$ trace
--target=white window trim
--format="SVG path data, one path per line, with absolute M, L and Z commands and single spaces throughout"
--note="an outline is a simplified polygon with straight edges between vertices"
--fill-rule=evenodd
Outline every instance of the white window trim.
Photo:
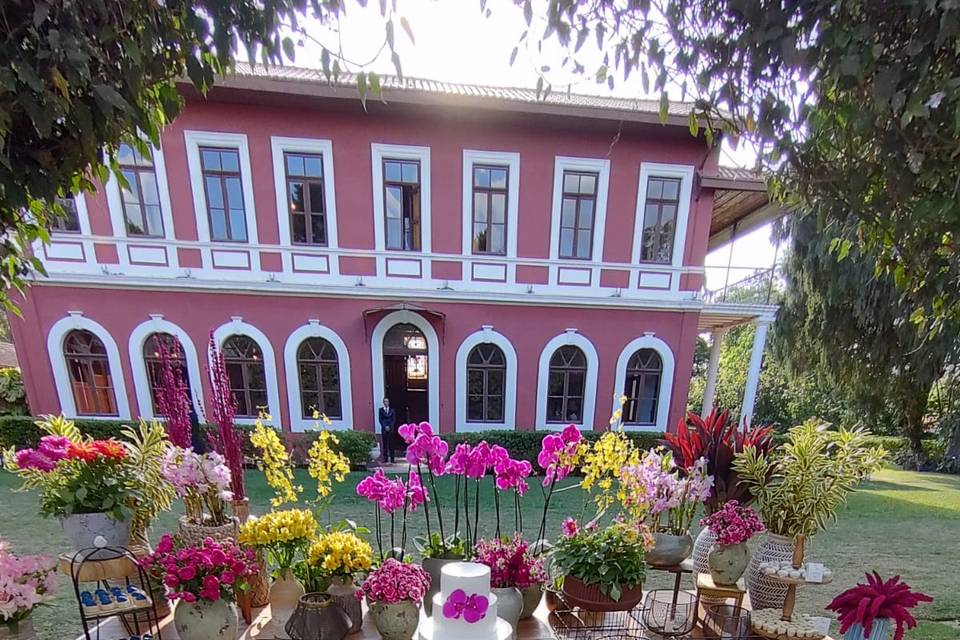
M 463 153 L 462 220 L 463 237 L 462 242 L 463 255 L 474 259 L 495 261 L 500 259 L 517 257 L 520 168 L 520 154 L 516 152 L 501 152 L 464 149 Z M 494 254 L 474 253 L 472 249 L 473 203 L 473 168 L 475 164 L 499 165 L 508 167 L 508 205 L 506 215 L 506 254 L 502 256 Z M 515 265 L 512 261 L 509 266 L 508 282 L 514 281 Z
M 115 236 L 128 238 L 133 241 L 147 243 L 162 240 L 173 241 L 175 237 L 172 209 L 164 154 L 161 146 L 151 146 L 153 168 L 156 178 L 164 231 L 164 235 L 159 237 L 147 236 L 131 236 L 127 232 L 121 190 L 119 182 L 115 174 L 111 171 L 106 186 L 106 193 L 112 229 Z M 178 256 L 175 248 L 170 248 L 167 252 L 168 264 L 174 268 L 178 267 Z M 118 249 L 120 264 L 124 266 L 129 266 L 129 256 L 124 245 L 120 245 Z
M 636 425 L 624 424 L 624 429 L 630 431 L 667 432 L 675 366 L 675 360 L 673 352 L 669 344 L 655 336 L 653 332 L 645 332 L 643 336 L 635 339 L 626 345 L 618 357 L 615 379 L 615 397 L 613 409 L 614 413 L 621 408 L 619 399 L 623 395 L 626 376 L 627 366 L 632 355 L 641 349 L 651 349 L 657 352 L 661 359 L 662 367 L 659 394 L 658 398 L 656 423 L 652 425 Z
M 271 420 L 265 423 L 277 425 L 281 424 L 280 415 L 281 407 L 278 386 L 278 373 L 272 344 L 264 333 L 252 325 L 243 321 L 241 316 L 233 316 L 230 321 L 221 325 L 214 330 L 214 340 L 221 353 L 225 340 L 232 335 L 243 335 L 255 340 L 262 351 L 267 387 L 267 399 Z M 238 418 L 234 421 L 239 424 L 252 424 L 256 423 L 256 418 Z M 208 349 L 208 364 L 212 365 L 212 352 Z
M 332 140 L 326 139 L 272 136 L 271 145 L 280 240 L 281 246 L 307 251 L 320 251 L 339 248 L 338 240 L 335 189 L 335 181 Z M 286 152 L 318 154 L 322 155 L 324 194 L 326 210 L 327 246 L 294 245 L 292 239 L 284 154 Z M 283 252 L 283 271 L 292 272 L 292 259 L 289 252 Z M 331 258 L 330 263 L 331 275 L 339 275 L 339 261 Z
M 104 326 L 82 315 L 81 311 L 69 311 L 68 316 L 59 320 L 50 328 L 47 338 L 47 348 L 62 413 L 68 418 L 77 419 L 127 420 L 131 418 L 125 383 L 125 378 L 118 348 L 112 336 Z M 63 349 L 65 337 L 72 330 L 87 330 L 97 336 L 103 343 L 107 353 L 117 410 L 117 416 L 78 416 L 74 400 L 70 378 Z
M 472 432 L 496 429 L 515 429 L 516 421 L 517 357 L 515 349 L 507 337 L 493 329 L 492 325 L 483 325 L 481 329 L 467 336 L 459 346 L 456 356 L 456 431 Z M 487 343 L 494 344 L 504 352 L 506 366 L 504 386 L 504 418 L 502 422 L 467 422 L 467 359 L 472 349 L 478 345 Z
M 163 318 L 163 314 L 151 314 L 149 319 L 136 326 L 131 333 L 128 346 L 134 384 L 140 416 L 147 420 L 163 417 L 154 415 L 147 368 L 143 353 L 144 344 L 148 337 L 155 333 L 166 333 L 176 337 L 182 348 L 190 381 L 190 392 L 194 408 L 198 416 L 203 414 L 202 380 L 196 348 L 189 335 L 179 326 Z
M 685 248 L 691 204 L 692 189 L 695 172 L 694 166 L 643 162 L 640 167 L 631 261 L 632 265 L 648 264 L 652 267 L 660 267 L 669 266 L 679 270 L 683 265 Z M 654 263 L 641 263 L 643 223 L 648 182 L 651 177 L 664 178 L 677 178 L 681 180 L 672 259 L 669 265 Z M 639 272 L 634 270 L 631 276 L 630 287 L 634 289 L 638 286 Z M 679 276 L 675 273 L 671 279 L 671 289 L 676 292 L 679 287 Z
M 421 215 L 421 251 L 412 251 L 390 250 L 398 256 L 408 255 L 412 258 L 431 252 L 431 151 L 430 147 L 371 143 L 371 158 L 375 247 L 378 252 L 386 252 L 385 237 L 384 180 L 382 164 L 384 159 L 416 160 L 420 161 Z M 377 256 L 378 274 L 386 274 L 384 256 Z M 429 261 L 425 260 L 422 278 L 430 278 Z
M 198 241 L 202 243 L 211 243 L 210 224 L 207 211 L 201 161 L 199 150 L 201 146 L 214 146 L 238 149 L 247 229 L 247 242 L 226 242 L 222 244 L 240 250 L 247 249 L 251 256 L 251 267 L 253 271 L 260 271 L 260 262 L 259 251 L 247 248 L 259 243 L 253 184 L 253 179 L 248 142 L 246 134 L 203 131 L 184 130 L 184 138 L 186 147 L 189 175 L 193 199 Z M 211 248 L 202 247 L 203 264 L 212 270 Z
M 403 310 L 390 313 L 380 320 L 373 330 L 371 338 L 371 357 L 373 384 L 372 406 L 375 412 L 381 405 L 385 392 L 383 358 L 383 343 L 387 331 L 395 325 L 406 323 L 416 326 L 426 337 L 428 344 L 428 420 L 438 433 L 440 429 L 440 400 L 439 396 L 440 366 L 441 355 L 439 340 L 435 330 L 428 320 L 419 314 L 411 311 Z M 374 419 L 375 432 L 380 433 L 379 421 Z
M 584 388 L 584 400 L 582 422 L 578 426 L 584 430 L 594 430 L 597 379 L 599 366 L 599 358 L 592 342 L 574 328 L 569 328 L 563 333 L 552 338 L 543 348 L 539 359 L 538 372 L 536 417 L 536 430 L 562 430 L 567 423 L 546 423 L 547 393 L 550 361 L 555 351 L 563 346 L 570 345 L 579 347 L 583 352 L 587 361 L 587 367 Z
M 556 156 L 555 160 L 550 234 L 550 258 L 555 261 L 560 259 L 559 250 L 563 175 L 564 171 L 586 171 L 598 173 L 597 197 L 594 218 L 592 253 L 589 260 L 567 259 L 572 266 L 580 264 L 587 265 L 592 262 L 602 261 L 605 223 L 609 186 L 610 163 L 609 159 Z M 552 265 L 550 269 L 550 283 L 557 283 L 558 266 Z M 599 283 L 598 274 L 594 273 L 593 284 Z
M 295 432 L 305 432 L 316 426 L 318 421 L 301 418 L 301 398 L 297 357 L 298 348 L 306 338 L 318 337 L 327 340 L 334 348 L 337 354 L 340 384 L 341 409 L 342 417 L 337 419 L 330 418 L 331 424 L 319 426 L 340 430 L 347 430 L 353 428 L 353 411 L 351 381 L 351 371 L 349 352 L 345 343 L 335 331 L 319 323 L 318 319 L 309 319 L 306 324 L 293 331 L 286 341 L 284 349 L 284 359 L 291 430 Z

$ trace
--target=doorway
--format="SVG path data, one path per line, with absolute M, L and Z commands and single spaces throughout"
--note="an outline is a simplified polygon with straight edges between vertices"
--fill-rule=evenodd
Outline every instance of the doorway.
M 396 411 L 398 424 L 429 421 L 429 351 L 426 337 L 417 326 L 407 323 L 399 323 L 390 328 L 384 336 L 383 347 L 384 395 L 388 398 Z

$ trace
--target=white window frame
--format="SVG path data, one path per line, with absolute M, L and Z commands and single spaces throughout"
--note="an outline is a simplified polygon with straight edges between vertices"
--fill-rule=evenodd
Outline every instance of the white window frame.
M 97 322 L 83 316 L 82 311 L 68 311 L 68 315 L 54 323 L 48 332 L 47 341 L 47 348 L 61 410 L 64 416 L 72 419 L 113 420 L 129 420 L 131 416 L 125 383 L 125 378 L 117 344 L 107 329 Z M 117 416 L 106 416 L 90 415 L 78 416 L 63 348 L 65 338 L 72 330 L 88 330 L 101 340 L 107 353 L 117 410 Z
M 629 361 L 633 354 L 642 349 L 653 349 L 660 357 L 662 366 L 659 393 L 657 401 L 657 409 L 656 424 L 649 425 L 624 424 L 624 429 L 629 431 L 666 432 L 668 428 L 668 424 L 675 367 L 675 358 L 672 350 L 668 343 L 658 337 L 652 332 L 645 332 L 643 336 L 633 340 L 624 347 L 618 358 L 615 379 L 615 395 L 613 411 L 621 409 L 620 398 L 623 394 L 626 377 L 626 371 Z
M 602 261 L 605 222 L 609 189 L 610 159 L 556 156 L 555 160 L 550 237 L 550 255 L 551 261 L 563 260 L 571 266 L 584 265 Z M 589 261 L 571 258 L 559 258 L 560 229 L 563 189 L 563 177 L 564 171 L 594 172 L 598 174 L 598 179 L 592 243 L 592 251 Z M 551 264 L 550 282 L 556 283 L 558 267 Z M 598 282 L 596 273 L 593 282 Z
M 199 150 L 201 146 L 210 146 L 237 149 L 239 157 L 247 231 L 247 242 L 215 242 L 220 246 L 227 249 L 250 251 L 252 270 L 259 271 L 260 265 L 259 252 L 254 247 L 259 244 L 252 172 L 247 134 L 189 130 L 184 130 L 184 138 L 186 147 L 189 175 L 193 199 L 198 242 L 209 245 L 212 241 L 210 234 L 210 223 L 206 205 L 205 187 Z M 213 269 L 210 246 L 201 247 L 204 266 Z
M 177 338 L 181 346 L 190 380 L 190 390 L 193 406 L 198 415 L 203 415 L 203 397 L 201 371 L 195 346 L 188 333 L 177 325 L 165 319 L 162 314 L 151 314 L 149 319 L 136 326 L 131 333 L 129 340 L 128 347 L 134 385 L 140 416 L 146 419 L 163 419 L 163 416 L 154 415 L 147 367 L 143 354 L 144 345 L 149 336 L 155 333 L 167 333 Z
M 398 256 L 408 256 L 413 259 L 431 252 L 431 147 L 417 146 L 371 143 L 371 158 L 375 247 L 378 252 L 389 252 Z M 387 250 L 385 243 L 385 216 L 383 163 L 384 159 L 415 160 L 420 161 L 421 215 L 421 250 L 417 251 Z M 378 273 L 385 274 L 385 260 L 383 256 L 378 256 Z M 429 270 L 424 268 L 424 277 L 429 277 Z
M 271 419 L 263 423 L 281 425 L 280 415 L 282 408 L 280 402 L 280 396 L 278 388 L 278 374 L 274 352 L 271 342 L 263 332 L 254 326 L 246 322 L 239 316 L 233 316 L 230 321 L 221 325 L 214 330 L 214 340 L 222 355 L 224 340 L 233 335 L 243 335 L 255 340 L 262 351 L 267 387 L 267 401 Z M 237 417 L 234 421 L 238 424 L 252 424 L 256 423 L 256 418 Z M 212 366 L 212 352 L 208 349 L 208 364 Z
M 690 165 L 668 164 L 643 162 L 640 167 L 631 262 L 635 266 L 648 266 L 652 269 L 663 268 L 672 268 L 678 271 L 683 265 L 692 196 L 692 190 L 696 167 Z M 643 225 L 648 181 L 652 178 L 677 178 L 681 180 L 672 257 L 670 264 L 641 262 Z M 639 270 L 632 269 L 630 285 L 634 289 L 638 287 Z M 671 279 L 671 289 L 675 291 L 679 288 L 679 275 L 675 273 Z
M 516 152 L 503 152 L 463 149 L 463 171 L 462 224 L 463 232 L 462 247 L 463 255 L 477 260 L 494 261 L 517 257 L 520 168 L 520 154 Z M 506 220 L 506 250 L 505 255 L 474 253 L 472 247 L 473 223 L 473 168 L 475 164 L 507 166 L 508 170 L 508 186 Z M 515 264 L 511 263 L 508 281 L 512 281 Z
M 271 144 L 279 233 L 281 246 L 307 252 L 333 250 L 339 248 L 338 240 L 333 149 L 333 142 L 329 139 L 271 136 Z M 293 244 L 292 239 L 284 152 L 318 154 L 322 156 L 324 193 L 326 212 L 327 246 Z M 290 252 L 283 252 L 283 269 L 288 272 L 293 270 Z M 334 258 L 329 261 L 332 275 L 339 275 L 339 261 Z
M 567 425 L 563 423 L 547 423 L 546 416 L 548 380 L 551 359 L 556 350 L 563 346 L 571 345 L 580 348 L 584 353 L 587 363 L 587 367 L 584 386 L 583 413 L 581 424 L 577 425 L 583 430 L 594 430 L 594 424 L 599 360 L 595 346 L 587 337 L 577 332 L 576 328 L 568 328 L 563 333 L 556 336 L 546 343 L 541 352 L 538 366 L 536 430 L 561 430 Z
M 517 356 L 514 346 L 506 336 L 494 330 L 492 325 L 483 325 L 481 329 L 467 336 L 460 345 L 456 354 L 456 430 L 462 432 L 472 432 L 497 429 L 516 429 Z M 505 358 L 504 403 L 503 422 L 468 422 L 467 417 L 467 360 L 471 350 L 479 344 L 493 344 L 501 349 Z
M 291 430 L 295 432 L 303 432 L 311 429 L 319 422 L 312 419 L 304 419 L 301 415 L 301 395 L 297 356 L 299 348 L 303 341 L 309 338 L 316 337 L 326 340 L 333 346 L 337 354 L 340 384 L 341 418 L 330 418 L 330 425 L 320 423 L 320 428 L 330 428 L 338 430 L 346 430 L 354 428 L 351 380 L 352 371 L 347 346 L 337 333 L 328 327 L 321 325 L 317 319 L 309 319 L 306 324 L 293 331 L 287 339 L 284 348 L 284 359 Z

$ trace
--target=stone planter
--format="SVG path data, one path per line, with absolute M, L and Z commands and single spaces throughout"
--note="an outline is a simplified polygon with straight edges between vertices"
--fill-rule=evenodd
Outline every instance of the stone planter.
M 708 557 L 710 550 L 717 540 L 716 535 L 710 531 L 709 527 L 703 527 L 695 540 L 692 554 L 693 566 L 693 576 L 695 582 L 697 574 L 709 572 Z
M 518 624 L 524 605 L 523 597 L 519 589 L 515 587 L 504 587 L 502 588 L 491 588 L 491 592 L 497 596 L 497 613 L 498 617 L 506 621 L 511 625 L 512 631 L 511 637 L 516 639 L 516 632 Z
M 395 603 L 383 603 L 368 600 L 369 614 L 383 640 L 411 640 L 419 624 L 419 608 L 415 602 L 409 600 L 405 600 Z
M 655 543 L 653 548 L 647 552 L 645 557 L 648 564 L 657 567 L 670 567 L 678 565 L 689 556 L 693 550 L 694 545 L 692 537 L 687 533 L 680 535 L 676 535 L 658 532 L 653 534 Z
M 787 592 L 787 586 L 775 581 L 761 573 L 759 568 L 762 563 L 774 561 L 779 562 L 792 561 L 794 554 L 794 543 L 789 537 L 766 533 L 762 534 L 761 540 L 753 554 L 748 567 L 746 582 L 751 604 L 753 609 L 782 609 Z
M 130 544 L 130 521 L 116 521 L 104 513 L 90 513 L 88 514 L 74 514 L 60 519 L 64 533 L 74 550 L 103 546 L 126 547 Z
M 521 592 L 523 599 L 523 608 L 520 617 L 521 620 L 532 617 L 542 598 L 544 589 L 542 584 L 535 584 L 522 589 Z
M 178 537 L 186 544 L 193 546 L 200 546 L 205 538 L 209 537 L 221 544 L 236 541 L 239 530 L 239 520 L 235 517 L 231 517 L 227 523 L 220 525 L 213 526 L 205 524 L 199 524 L 190 520 L 185 516 L 181 516 L 178 521 Z
M 37 636 L 33 626 L 31 617 L 28 614 L 26 617 L 16 622 L 0 624 L 0 640 L 36 640 Z
M 304 589 L 294 576 L 291 570 L 287 568 L 281 578 L 275 580 L 271 586 L 269 600 L 272 618 L 280 628 L 284 627 L 296 608 L 300 599 L 305 593 Z
M 738 544 L 726 545 L 715 543 L 708 554 L 708 565 L 710 574 L 715 584 L 720 585 L 734 585 L 744 573 L 749 563 L 749 551 L 746 541 Z
M 431 584 L 424 598 L 423 607 L 427 616 L 432 616 L 432 610 L 433 596 L 440 591 L 441 570 L 445 564 L 462 561 L 462 558 L 436 558 L 428 557 L 423 559 L 422 564 L 423 569 L 431 576 Z
M 176 606 L 174 614 L 174 624 L 178 637 L 182 640 L 235 640 L 238 632 L 239 622 L 237 610 L 233 604 L 222 599 L 214 602 L 199 600 L 193 603 L 179 602 Z
M 891 626 L 891 620 L 883 617 L 875 619 L 871 629 L 871 633 L 867 635 L 862 625 L 858 623 L 852 626 L 843 636 L 843 640 L 886 640 Z
M 615 600 L 601 591 L 599 584 L 587 584 L 573 576 L 566 576 L 563 581 L 562 594 L 563 600 L 570 605 L 578 606 L 586 611 L 601 612 L 626 611 L 632 609 L 642 600 L 643 594 L 642 584 L 629 588 L 622 588 L 620 600 Z
M 358 589 L 351 576 L 336 576 L 331 579 L 331 583 L 325 591 L 343 611 L 345 611 L 351 620 L 351 625 L 349 633 L 355 633 L 361 629 L 363 614 L 360 600 L 356 596 Z

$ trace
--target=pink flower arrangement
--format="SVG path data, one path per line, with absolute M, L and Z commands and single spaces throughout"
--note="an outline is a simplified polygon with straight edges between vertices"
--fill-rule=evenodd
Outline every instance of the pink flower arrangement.
M 884 582 L 877 572 L 866 574 L 867 584 L 860 583 L 837 596 L 826 608 L 839 614 L 840 632 L 842 635 L 859 623 L 863 627 L 864 637 L 869 637 L 876 621 L 885 618 L 890 620 L 897 626 L 893 640 L 902 640 L 905 629 L 913 629 L 917 624 L 915 618 L 908 611 L 922 602 L 932 602 L 932 598 L 925 594 L 911 591 L 909 585 L 901 581 L 898 575 Z
M 476 561 L 489 567 L 491 571 L 491 588 L 514 587 L 521 589 L 537 584 L 543 584 L 546 580 L 546 574 L 541 560 L 535 557 L 527 544 L 518 533 L 514 537 L 479 541 L 475 549 Z
M 160 579 L 168 589 L 168 599 L 191 603 L 201 600 L 213 602 L 222 599 L 230 601 L 235 600 L 237 592 L 246 588 L 248 579 L 258 571 L 254 550 L 244 550 L 232 543 L 220 544 L 208 537 L 198 546 L 180 546 L 168 533 L 161 538 L 154 553 L 143 558 L 140 564 Z
M 654 531 L 681 535 L 687 532 L 693 520 L 697 506 L 709 499 L 713 486 L 713 478 L 706 473 L 706 460 L 698 459 L 681 477 L 681 470 L 676 466 L 670 453 L 662 455 L 651 448 L 638 464 L 626 466 L 621 471 L 621 483 L 625 491 L 625 501 L 628 506 L 641 508 L 646 512 L 650 526 Z
M 580 431 L 574 424 L 566 426 L 560 433 L 553 433 L 544 437 L 541 444 L 541 449 L 537 459 L 539 466 L 544 469 L 545 473 L 542 483 L 545 487 L 556 481 L 562 480 L 569 475 L 573 469 L 572 465 L 566 464 L 562 460 L 573 458 L 582 438 Z
M 566 538 L 570 538 L 574 537 L 578 534 L 580 529 L 578 521 L 571 517 L 567 517 L 562 523 L 561 527 L 563 536 Z
M 745 542 L 758 533 L 764 531 L 765 527 L 757 513 L 751 508 L 747 506 L 741 506 L 737 500 L 730 500 L 724 504 L 721 509 L 700 520 L 700 524 L 709 528 L 717 537 L 717 543 L 721 545 L 735 545 Z
M 5 541 L 0 540 L 0 623 L 4 624 L 17 622 L 23 619 L 37 606 L 47 601 L 51 598 L 55 585 L 56 559 L 45 555 L 17 556 L 10 552 Z
M 425 596 L 430 586 L 431 580 L 430 576 L 420 565 L 404 563 L 393 558 L 388 558 L 381 566 L 371 572 L 360 586 L 356 594 L 358 599 L 365 597 L 370 601 L 386 604 L 393 604 L 403 601 L 421 602 Z
M 199 455 L 192 450 L 171 446 L 166 451 L 162 462 L 161 471 L 162 477 L 172 485 L 177 495 L 184 501 L 187 518 L 199 524 L 221 525 L 227 522 L 226 503 L 233 499 L 232 486 L 232 474 L 223 456 L 214 452 Z
M 60 460 L 67 458 L 67 451 L 71 442 L 67 437 L 48 435 L 42 437 L 36 449 L 23 449 L 17 452 L 15 456 L 16 465 L 20 469 L 29 469 L 46 473 L 52 471 Z
M 381 510 L 390 515 L 400 510 L 407 509 L 415 511 L 417 507 L 428 500 L 428 495 L 415 473 L 411 471 L 408 477 L 408 484 L 400 478 L 389 479 L 382 469 L 377 469 L 374 474 L 363 479 L 357 486 L 356 491 L 358 495 L 376 503 Z

